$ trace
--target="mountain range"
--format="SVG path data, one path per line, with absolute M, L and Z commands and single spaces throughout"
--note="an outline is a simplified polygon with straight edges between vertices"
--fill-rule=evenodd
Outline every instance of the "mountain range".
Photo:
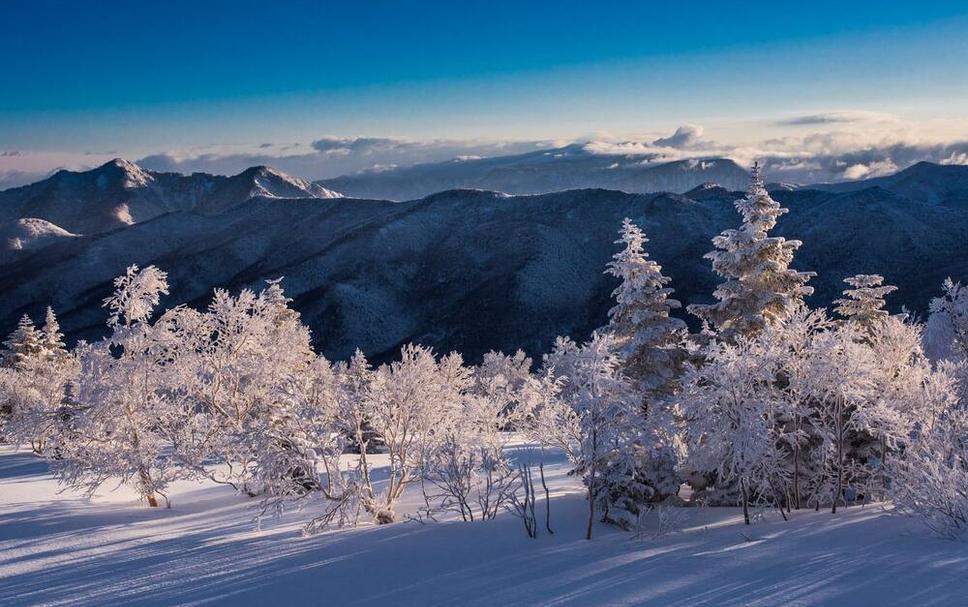
M 40 182 L 0 192 L 0 243 L 7 250 L 20 250 L 47 244 L 53 240 L 82 234 L 93 235 L 145 221 L 171 212 L 191 212 L 204 215 L 217 214 L 254 197 L 285 198 L 333 198 L 341 195 L 318 185 L 291 177 L 270 167 L 257 166 L 231 177 L 195 173 L 190 175 L 147 171 L 135 164 L 122 159 L 115 159 L 93 170 L 80 172 L 61 170 Z
M 731 189 L 744 189 L 748 178 L 746 171 L 732 160 L 721 158 L 702 158 L 674 161 L 663 161 L 651 156 L 603 154 L 595 153 L 582 144 L 573 144 L 563 147 L 489 158 L 459 158 L 444 162 L 420 164 L 414 166 L 373 169 L 354 174 L 316 182 L 352 197 L 397 200 L 410 200 L 453 189 L 482 189 L 516 195 L 537 194 L 576 189 L 600 188 L 636 193 L 670 192 L 684 193 L 704 183 L 713 182 Z
M 407 340 L 430 344 L 443 351 L 457 349 L 473 362 L 491 349 L 542 354 L 559 334 L 582 338 L 605 321 L 615 280 L 603 274 L 624 216 L 642 225 L 651 240 L 646 248 L 664 269 L 683 304 L 709 301 L 718 279 L 702 256 L 712 248 L 710 237 L 740 221 L 732 202 L 741 195 L 734 181 L 728 188 L 706 183 L 683 193 L 635 193 L 601 189 L 581 189 L 522 196 L 479 190 L 450 190 L 404 202 L 344 197 L 261 166 L 231 177 L 150 173 L 122 160 L 89 172 L 56 174 L 44 182 L 0 193 L 0 217 L 8 218 L 3 229 L 28 243 L 0 260 L 0 333 L 9 333 L 24 312 L 39 320 L 46 305 L 52 304 L 71 339 L 102 336 L 106 315 L 99 302 L 112 291 L 111 280 L 132 263 L 156 265 L 169 273 L 172 293 L 161 304 L 207 305 L 213 288 L 261 288 L 265 280 L 284 276 L 283 286 L 312 330 L 315 345 L 330 358 L 344 358 L 358 347 L 376 360 L 386 360 Z M 828 305 L 843 289 L 842 278 L 857 273 L 880 273 L 901 289 L 887 299 L 891 308 L 923 313 L 946 276 L 968 281 L 968 167 L 918 164 L 887 179 L 807 188 L 773 187 L 773 196 L 791 210 L 781 218 L 776 233 L 805 242 L 793 262 L 797 269 L 818 271 L 812 305 Z

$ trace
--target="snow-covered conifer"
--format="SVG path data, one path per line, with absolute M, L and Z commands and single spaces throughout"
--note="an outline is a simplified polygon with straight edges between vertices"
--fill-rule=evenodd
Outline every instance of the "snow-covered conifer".
M 813 288 L 804 285 L 815 273 L 797 271 L 790 268 L 794 253 L 801 245 L 800 241 L 768 236 L 782 214 L 788 212 L 769 195 L 764 185 L 758 164 L 754 164 L 749 189 L 745 197 L 736 201 L 735 206 L 744 219 L 739 229 L 726 230 L 714 238 L 713 242 L 717 249 L 707 254 L 716 272 L 726 280 L 713 292 L 717 302 L 713 304 L 692 304 L 688 310 L 716 329 L 720 339 L 732 340 L 741 335 L 751 335 L 760 332 L 768 321 L 786 315 L 797 301 L 813 292 Z
M 859 274 L 843 280 L 851 287 L 843 292 L 844 298 L 838 299 L 833 302 L 836 306 L 835 311 L 843 317 L 860 324 L 865 330 L 869 330 L 877 320 L 885 317 L 889 314 L 885 309 L 886 304 L 884 297 L 898 288 L 894 286 L 883 284 L 884 276 Z
M 669 297 L 673 290 L 667 286 L 671 279 L 662 274 L 660 265 L 650 258 L 642 246 L 649 241 L 639 227 L 626 217 L 620 230 L 621 238 L 615 243 L 624 245 L 624 249 L 614 255 L 605 272 L 622 280 L 611 294 L 617 303 L 609 312 L 609 323 L 604 330 L 613 334 L 622 372 L 643 392 L 668 395 L 674 392 L 677 378 L 686 355 L 683 343 L 686 326 L 682 320 L 670 316 L 670 311 L 682 307 L 679 301 Z
M 16 368 L 24 368 L 29 364 L 30 359 L 42 356 L 44 348 L 44 335 L 38 330 L 29 316 L 24 314 L 18 323 L 17 327 L 3 343 L 2 362 L 4 366 Z
M 42 343 L 46 355 L 57 357 L 66 354 L 66 345 L 63 340 L 64 335 L 61 331 L 60 326 L 53 309 L 48 305 L 45 316 L 45 322 L 41 332 L 42 334 Z

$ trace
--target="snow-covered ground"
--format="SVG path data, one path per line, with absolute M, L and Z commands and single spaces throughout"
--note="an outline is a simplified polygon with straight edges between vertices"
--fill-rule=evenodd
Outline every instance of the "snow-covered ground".
M 585 509 L 580 487 L 561 461 L 549 466 L 554 536 L 544 532 L 543 501 L 538 497 L 539 537 L 528 540 L 520 520 L 506 513 L 493 522 L 400 523 L 381 527 L 369 526 L 302 538 L 300 529 L 310 512 L 292 513 L 263 522 L 259 530 L 253 522 L 254 501 L 212 484 L 181 482 L 171 487 L 172 509 L 146 509 L 124 488 L 87 500 L 71 493 L 59 493 L 42 460 L 25 452 L 0 447 L 0 605 L 185 605 L 206 604 L 257 605 L 673 605 L 960 605 L 968 598 L 968 543 L 932 539 L 913 522 L 890 515 L 878 507 L 856 508 L 839 514 L 799 512 L 788 523 L 771 514 L 758 524 L 745 528 L 735 508 L 682 509 L 682 530 L 655 538 L 651 526 L 642 538 L 599 524 L 593 541 L 583 540 Z

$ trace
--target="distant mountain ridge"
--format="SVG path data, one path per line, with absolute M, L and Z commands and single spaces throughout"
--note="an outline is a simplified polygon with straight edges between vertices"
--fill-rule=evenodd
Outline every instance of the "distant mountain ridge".
M 155 264 L 169 272 L 172 292 L 163 304 L 207 305 L 213 288 L 261 288 L 265 280 L 284 276 L 283 286 L 312 330 L 315 345 L 330 358 L 345 358 L 358 346 L 377 360 L 386 360 L 406 341 L 417 341 L 444 350 L 458 349 L 474 362 L 490 349 L 511 350 L 522 348 L 534 356 L 546 352 L 557 334 L 582 338 L 605 322 L 614 280 L 603 273 L 623 216 L 642 225 L 650 239 L 648 251 L 663 267 L 683 304 L 707 302 L 719 280 L 702 256 L 712 248 L 711 237 L 741 221 L 732 203 L 742 193 L 708 183 L 684 193 L 634 194 L 591 188 L 520 197 L 478 190 L 452 190 L 404 203 L 377 200 L 253 198 L 214 214 L 180 209 L 99 234 L 58 237 L 47 247 L 23 250 L 15 260 L 0 265 L 0 333 L 7 334 L 25 312 L 39 319 L 46 305 L 53 304 L 72 339 L 101 336 L 105 314 L 99 303 L 111 291 L 111 280 L 130 263 Z M 796 269 L 818 271 L 812 305 L 827 305 L 841 293 L 843 277 L 859 273 L 881 273 L 900 290 L 888 297 L 889 307 L 923 313 L 945 277 L 968 282 L 968 167 L 926 166 L 897 179 L 845 192 L 779 188 L 772 195 L 791 211 L 780 220 L 776 233 L 805 242 L 793 262 Z
M 197 173 L 190 175 L 147 171 L 135 164 L 122 159 L 116 159 L 89 171 L 76 172 L 64 170 L 36 183 L 0 192 L 0 234 L 8 236 L 0 245 L 10 250 L 34 246 L 60 236 L 97 234 L 149 220 L 168 213 L 189 211 L 206 214 L 223 212 L 254 197 L 297 198 L 333 198 L 341 195 L 316 184 L 289 176 L 271 167 L 253 167 L 235 176 L 227 177 Z M 46 240 L 24 237 L 24 220 L 36 228 L 42 221 L 50 225 L 44 229 Z
M 714 182 L 730 189 L 744 189 L 747 177 L 746 171 L 732 160 L 721 158 L 702 158 L 674 161 L 662 161 L 639 155 L 609 155 L 590 152 L 581 143 L 563 147 L 498 157 L 462 159 L 397 168 L 379 169 L 315 182 L 353 197 L 398 200 L 410 200 L 424 197 L 437 192 L 456 189 L 477 189 L 503 192 L 514 195 L 537 194 L 574 189 L 602 188 L 632 193 L 685 192 L 707 182 Z

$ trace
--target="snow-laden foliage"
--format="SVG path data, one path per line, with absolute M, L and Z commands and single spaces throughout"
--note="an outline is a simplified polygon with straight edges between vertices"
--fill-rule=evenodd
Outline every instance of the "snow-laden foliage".
M 636 441 L 642 430 L 642 417 L 627 380 L 620 374 L 612 336 L 606 333 L 595 333 L 589 342 L 580 345 L 566 338 L 558 338 L 553 351 L 544 357 L 544 366 L 547 372 L 561 384 L 559 396 L 538 413 L 540 431 L 538 436 L 549 445 L 564 450 L 575 467 L 575 472 L 582 476 L 588 492 L 589 516 L 586 536 L 590 539 L 597 506 L 610 507 L 621 510 L 634 510 L 634 504 L 614 502 L 612 491 L 625 484 L 618 494 L 647 496 L 651 491 L 636 475 Z
M 685 377 L 682 397 L 684 413 L 689 421 L 689 445 L 692 467 L 701 470 L 715 470 L 718 480 L 726 484 L 738 482 L 745 521 L 750 522 L 749 507 L 754 495 L 761 495 L 777 506 L 781 502 L 786 478 L 778 433 L 782 430 L 778 417 L 782 411 L 783 402 L 775 385 L 779 361 L 766 339 L 739 336 L 734 343 L 716 342 L 707 348 L 705 365 L 691 369 Z
M 6 349 L 0 369 L 0 433 L 10 442 L 17 444 L 29 444 L 35 453 L 43 453 L 48 436 L 57 431 L 60 411 L 68 396 L 71 384 L 77 378 L 78 368 L 76 357 L 66 349 L 56 316 L 51 308 L 47 308 L 44 327 L 39 332 L 26 316 L 5 343 Z
M 690 483 L 693 503 L 742 505 L 749 523 L 751 506 L 770 507 L 785 516 L 797 508 L 831 509 L 893 498 L 898 511 L 917 516 L 939 535 L 954 536 L 964 532 L 968 515 L 965 411 L 968 407 L 968 290 L 949 280 L 933 304 L 927 339 L 917 322 L 885 311 L 884 296 L 892 290 L 878 275 L 855 275 L 837 309 L 846 321 L 831 321 L 826 310 L 810 310 L 802 300 L 810 274 L 788 269 L 798 243 L 767 236 L 783 210 L 770 198 L 755 170 L 749 194 L 737 203 L 744 225 L 717 237 L 713 265 L 727 279 L 715 293 L 719 303 L 694 309 L 705 321 L 702 336 L 688 336 L 661 268 L 645 253 L 646 236 L 629 219 L 622 223 L 619 251 L 605 271 L 620 280 L 608 324 L 583 343 L 561 336 L 536 372 L 526 354 L 488 353 L 479 366 L 467 365 L 457 352 L 439 356 L 426 346 L 404 344 L 397 359 L 374 368 L 360 351 L 347 361 L 330 361 L 312 351 L 310 334 L 276 279 L 259 291 L 215 291 L 207 308 L 155 310 L 168 289 L 166 274 L 155 267 L 130 267 L 107 299 L 109 337 L 67 349 L 54 311 L 48 310 L 42 329 L 25 316 L 0 351 L 0 428 L 6 441 L 33 446 L 64 485 L 92 492 L 109 483 L 130 483 L 152 507 L 174 479 L 191 478 L 229 484 L 255 501 L 259 515 L 303 507 L 314 512 L 306 532 L 370 520 L 381 524 L 400 519 L 399 502 L 406 492 L 419 492 L 422 505 L 413 516 L 425 521 L 447 513 L 467 522 L 492 519 L 505 509 L 521 517 L 529 537 L 538 535 L 539 480 L 544 491 L 545 527 L 551 533 L 549 497 L 540 453 L 519 451 L 515 441 L 524 436 L 567 456 L 572 473 L 583 482 L 588 503 L 587 538 L 597 519 L 636 529 L 649 511 L 677 504 L 681 478 Z
M 717 249 L 704 256 L 711 260 L 714 271 L 726 280 L 712 293 L 718 302 L 711 304 L 693 304 L 687 309 L 714 328 L 721 339 L 731 340 L 741 335 L 750 335 L 762 330 L 768 321 L 786 315 L 797 301 L 813 293 L 812 287 L 805 286 L 814 273 L 797 271 L 790 268 L 794 253 L 801 245 L 800 241 L 768 236 L 780 216 L 788 211 L 771 198 L 764 185 L 758 165 L 754 165 L 749 188 L 745 197 L 736 201 L 735 205 L 744 220 L 738 229 L 726 230 L 712 240 Z
M 916 517 L 938 536 L 956 538 L 968 531 L 968 412 L 963 405 L 959 405 L 954 395 L 953 376 L 949 373 L 937 373 L 930 378 L 924 398 L 922 419 L 911 432 L 908 445 L 900 456 L 890 464 L 893 481 L 891 495 L 898 510 Z

